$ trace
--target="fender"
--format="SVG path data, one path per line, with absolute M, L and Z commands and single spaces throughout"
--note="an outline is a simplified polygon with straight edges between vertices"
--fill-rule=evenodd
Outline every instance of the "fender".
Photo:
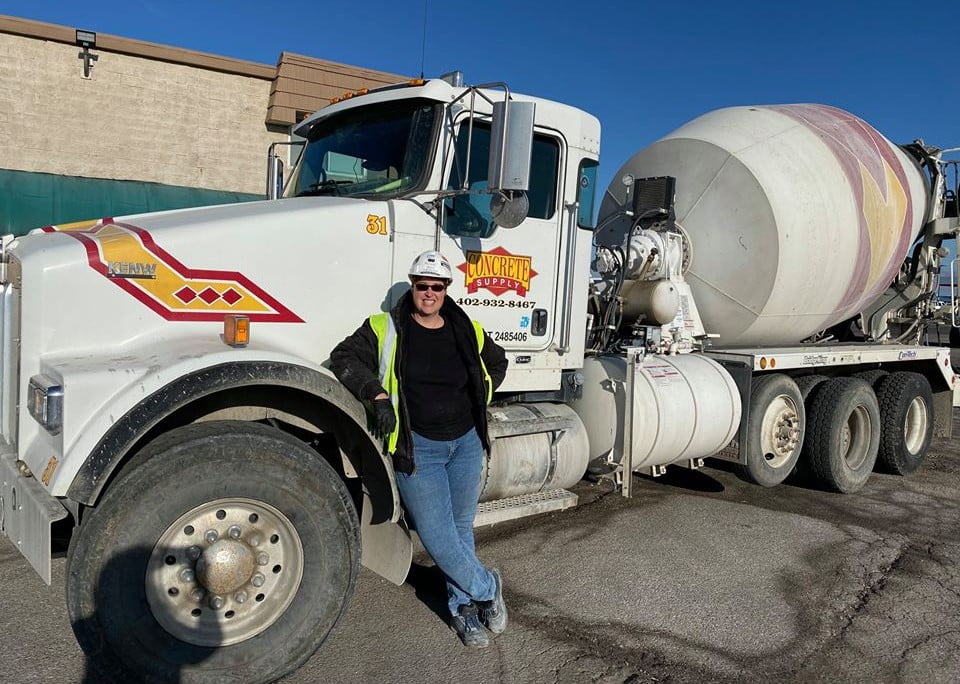
M 83 504 L 94 505 L 110 477 L 123 460 L 163 419 L 203 398 L 224 390 L 258 386 L 284 387 L 303 391 L 328 404 L 349 421 L 335 420 L 321 426 L 336 436 L 343 451 L 360 460 L 363 482 L 373 504 L 372 523 L 397 522 L 400 516 L 399 497 L 392 464 L 380 447 L 378 442 L 366 429 L 366 415 L 362 404 L 325 369 L 319 370 L 284 361 L 251 359 L 221 362 L 186 373 L 144 397 L 109 427 L 81 465 L 67 491 L 68 497 Z

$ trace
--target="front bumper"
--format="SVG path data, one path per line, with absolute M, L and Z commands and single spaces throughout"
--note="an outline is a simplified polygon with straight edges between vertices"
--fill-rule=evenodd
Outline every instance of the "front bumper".
M 0 440 L 0 530 L 17 548 L 47 584 L 51 583 L 51 524 L 67 516 L 67 511 L 57 499 L 49 495 L 42 485 L 34 477 L 24 477 L 17 467 L 16 452 L 8 445 Z

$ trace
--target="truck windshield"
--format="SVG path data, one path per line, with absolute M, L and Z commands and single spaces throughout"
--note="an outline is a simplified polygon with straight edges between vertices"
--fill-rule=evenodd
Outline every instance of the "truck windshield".
M 386 197 L 403 194 L 419 187 L 425 182 L 430 159 L 435 125 L 439 118 L 440 104 L 426 100 L 404 100 L 374 104 L 337 113 L 321 121 L 309 132 L 299 171 L 295 180 L 294 192 L 297 196 L 314 195 L 362 196 Z

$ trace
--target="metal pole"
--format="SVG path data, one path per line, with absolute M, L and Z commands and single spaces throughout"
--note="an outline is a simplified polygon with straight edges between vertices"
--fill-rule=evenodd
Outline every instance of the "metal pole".
M 624 417 L 623 452 L 621 460 L 621 467 L 622 485 L 621 492 L 623 497 L 632 499 L 633 491 L 633 426 L 635 375 L 637 371 L 637 362 L 640 355 L 637 348 L 631 347 L 627 349 L 627 364 L 624 388 Z

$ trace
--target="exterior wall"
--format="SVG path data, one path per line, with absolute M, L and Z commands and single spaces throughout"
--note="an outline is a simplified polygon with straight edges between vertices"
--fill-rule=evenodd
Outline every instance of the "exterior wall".
M 277 73 L 272 87 L 267 122 L 288 125 L 298 123 L 315 111 L 327 105 L 332 98 L 342 96 L 344 92 L 375 88 L 406 81 L 408 77 L 365 69 L 290 53 L 282 52 L 277 65 Z
M 82 78 L 82 63 L 75 45 L 0 32 L 0 144 L 0 166 L 7 169 L 97 178 L 134 180 L 244 193 L 263 193 L 266 151 L 271 142 L 288 139 L 288 130 L 264 123 L 273 79 L 226 72 L 97 49 L 98 58 L 89 80 Z

